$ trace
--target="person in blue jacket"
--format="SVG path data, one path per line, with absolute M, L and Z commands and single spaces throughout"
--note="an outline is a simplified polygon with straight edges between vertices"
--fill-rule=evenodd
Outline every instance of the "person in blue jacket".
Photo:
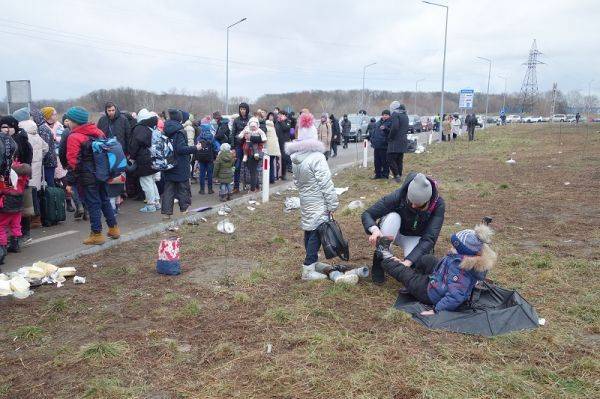
M 199 164 L 199 176 L 198 180 L 199 184 L 199 194 L 205 194 L 205 183 L 207 183 L 208 190 L 208 194 L 213 194 L 213 171 L 214 161 L 220 149 L 220 143 L 215 138 L 212 132 L 212 126 L 206 123 L 200 124 L 200 133 L 195 140 L 195 145 L 199 144 L 201 148 L 195 153 L 194 158 Z
M 178 199 L 181 213 L 186 212 L 191 204 L 191 194 L 190 179 L 191 175 L 190 166 L 190 156 L 200 149 L 200 143 L 195 146 L 188 146 L 188 141 L 186 133 L 182 124 L 183 116 L 181 111 L 170 113 L 171 119 L 167 120 L 164 127 L 164 134 L 171 140 L 176 158 L 176 165 L 171 169 L 167 170 L 162 173 L 162 179 L 164 182 L 164 188 L 161 212 L 167 220 L 173 213 L 174 198 Z
M 382 236 L 378 241 L 378 251 L 383 260 L 382 267 L 391 276 L 402 282 L 408 292 L 422 303 L 434 306 L 431 310 L 423 311 L 421 315 L 432 315 L 438 312 L 455 310 L 462 304 L 469 299 L 476 283 L 485 279 L 487 272 L 492 269 L 496 262 L 498 256 L 489 246 L 493 232 L 487 225 L 481 224 L 472 229 L 466 229 L 452 235 L 451 240 L 452 247 L 449 253 L 439 261 L 430 262 L 427 258 L 432 255 L 425 256 L 411 267 L 407 267 L 401 260 L 393 256 L 389 248 L 392 239 Z

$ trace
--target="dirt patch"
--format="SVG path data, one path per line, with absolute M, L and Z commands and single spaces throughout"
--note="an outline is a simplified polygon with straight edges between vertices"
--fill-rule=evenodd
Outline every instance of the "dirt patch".
M 237 258 L 221 257 L 219 258 L 209 258 L 196 265 L 195 269 L 188 273 L 184 273 L 184 277 L 194 284 L 218 284 L 228 280 L 249 275 L 252 271 L 260 266 L 259 262 Z

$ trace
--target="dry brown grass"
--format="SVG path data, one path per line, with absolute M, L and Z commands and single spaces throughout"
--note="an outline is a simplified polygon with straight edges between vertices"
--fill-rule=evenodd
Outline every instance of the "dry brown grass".
M 489 339 L 427 330 L 391 308 L 399 285 L 391 281 L 378 288 L 365 281 L 354 287 L 332 285 L 329 281 L 303 282 L 299 278 L 303 249 L 297 214 L 283 214 L 283 199 L 277 198 L 251 212 L 241 207 L 230 218 L 238 228 L 232 236 L 220 235 L 215 228 L 216 217 L 201 225 L 181 228 L 183 276 L 161 277 L 154 270 L 159 234 L 72 262 L 89 280 L 84 286 L 41 287 L 28 300 L 3 302 L 0 320 L 0 397 L 23 398 L 117 397 L 364 398 L 437 398 L 594 397 L 600 388 L 600 363 L 597 351 L 600 340 L 599 249 L 600 136 L 581 129 L 561 132 L 563 146 L 554 127 L 522 127 L 490 130 L 474 143 L 438 144 L 427 154 L 407 157 L 406 170 L 423 170 L 435 176 L 448 203 L 445 227 L 435 251 L 443 254 L 450 232 L 475 224 L 484 214 L 493 216 L 500 262 L 490 277 L 503 285 L 518 288 L 549 323 L 541 329 Z M 341 198 L 343 206 L 362 195 L 369 204 L 395 187 L 392 183 L 369 180 L 370 171 L 348 170 L 335 177 L 336 185 L 351 187 Z M 371 255 L 356 212 L 339 212 L 338 219 L 351 243 L 352 264 L 369 264 Z M 221 265 L 226 271 L 219 279 L 197 279 L 204 264 Z M 503 163 L 513 151 L 517 164 L 512 168 Z M 236 259 L 243 259 L 254 268 L 236 267 Z M 25 339 L 26 331 L 35 331 L 35 339 Z M 81 356 L 101 352 L 108 356 Z

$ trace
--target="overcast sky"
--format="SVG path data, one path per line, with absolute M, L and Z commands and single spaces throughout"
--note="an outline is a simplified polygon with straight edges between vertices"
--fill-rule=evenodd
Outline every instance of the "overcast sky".
M 445 9 L 424 4 L 419 0 L 301 1 L 191 1 L 110 0 L 98 1 L 66 0 L 1 0 L 0 36 L 4 45 L 0 73 L 1 80 L 30 79 L 34 99 L 76 97 L 95 89 L 128 86 L 161 92 L 174 88 L 195 92 L 205 89 L 225 91 L 226 26 L 245 16 L 248 20 L 230 30 L 230 96 L 244 95 L 253 99 L 263 94 L 315 89 L 356 89 L 362 86 L 362 65 L 378 62 L 367 70 L 366 86 L 373 89 L 414 90 L 416 79 L 426 79 L 418 85 L 422 91 L 440 90 Z M 592 93 L 600 93 L 600 49 L 599 32 L 600 8 L 595 0 L 502 0 L 450 0 L 446 78 L 446 90 L 456 92 L 462 88 L 473 88 L 478 92 L 486 92 L 488 64 L 476 56 L 493 59 L 491 92 L 503 92 L 505 82 L 497 75 L 508 76 L 508 91 L 519 91 L 523 79 L 528 52 L 534 38 L 542 54 L 537 76 L 540 91 L 550 90 L 554 81 L 565 92 L 575 89 L 587 93 L 588 82 L 593 78 Z

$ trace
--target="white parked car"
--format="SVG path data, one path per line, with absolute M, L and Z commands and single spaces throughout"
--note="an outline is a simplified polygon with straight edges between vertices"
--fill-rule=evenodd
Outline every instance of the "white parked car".
M 509 123 L 518 123 L 522 122 L 521 117 L 518 115 L 508 115 L 506 119 L 506 122 Z
M 527 116 L 523 118 L 523 122 L 526 123 L 535 123 L 542 122 L 542 117 L 540 116 Z
M 565 121 L 570 123 L 574 123 L 576 122 L 576 118 L 574 114 L 568 114 L 566 115 L 566 119 Z
M 567 118 L 565 114 L 554 114 L 550 119 L 551 122 L 565 122 Z

